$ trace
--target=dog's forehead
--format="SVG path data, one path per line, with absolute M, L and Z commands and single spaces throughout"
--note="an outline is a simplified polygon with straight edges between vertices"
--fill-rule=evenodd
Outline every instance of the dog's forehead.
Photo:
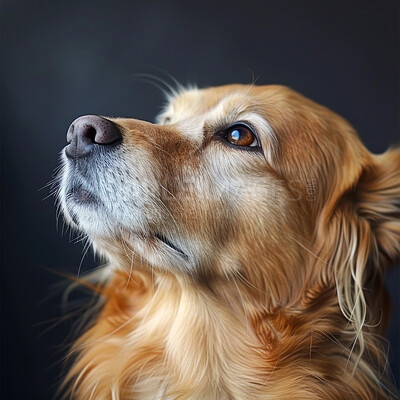
M 223 86 L 202 89 L 192 88 L 182 90 L 175 96 L 171 97 L 169 103 L 168 110 L 176 119 L 184 119 L 193 116 L 201 115 L 209 111 L 218 105 L 221 101 L 229 99 L 236 94 L 241 95 L 244 102 L 248 86 L 244 85 L 228 85 Z
M 204 121 L 211 121 L 222 115 L 226 116 L 249 112 L 260 115 L 268 120 L 270 116 L 269 110 L 279 108 L 279 114 L 282 115 L 288 107 L 296 107 L 297 102 L 307 100 L 294 91 L 284 86 L 278 85 L 266 85 L 262 86 L 238 84 L 232 84 L 221 86 L 199 89 L 193 87 L 186 89 L 182 89 L 174 95 L 170 97 L 167 105 L 161 115 L 160 121 L 166 117 L 174 123 L 190 119 L 199 118 Z M 279 107 L 282 103 L 285 107 Z M 273 118 L 275 112 L 271 112 Z

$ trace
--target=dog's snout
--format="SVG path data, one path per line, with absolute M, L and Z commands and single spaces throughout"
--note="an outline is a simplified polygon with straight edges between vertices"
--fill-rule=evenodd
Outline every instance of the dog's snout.
M 81 116 L 73 122 L 70 126 L 67 133 L 67 142 L 69 143 L 65 149 L 66 157 L 73 158 L 79 158 L 89 155 L 93 149 L 95 145 L 107 146 L 118 143 L 123 139 L 120 131 L 116 125 L 111 121 L 102 117 L 93 115 Z

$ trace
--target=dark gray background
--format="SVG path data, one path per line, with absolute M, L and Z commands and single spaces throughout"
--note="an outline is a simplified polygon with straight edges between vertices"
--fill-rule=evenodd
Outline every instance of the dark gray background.
M 58 161 L 58 153 L 65 144 L 65 134 L 70 121 L 83 114 L 100 114 L 112 116 L 128 116 L 151 120 L 158 111 L 162 102 L 161 92 L 151 85 L 137 80 L 137 73 L 148 73 L 169 79 L 157 67 L 169 72 L 183 83 L 196 83 L 201 86 L 238 82 L 250 83 L 255 75 L 259 84 L 276 83 L 288 85 L 341 114 L 351 121 L 370 150 L 380 152 L 399 141 L 399 13 L 398 0 L 353 1 L 293 0 L 227 2 L 121 1 L 42 1 L 2 0 L 2 86 L 1 90 L 2 176 L 2 393 L 6 399 L 49 399 L 57 384 L 62 358 L 69 340 L 66 334 L 71 328 L 71 319 L 54 326 L 60 315 L 61 287 L 56 286 L 62 279 L 44 268 L 76 274 L 82 257 L 82 244 L 69 243 L 68 236 L 56 231 L 53 198 L 42 201 L 49 190 L 38 191 L 49 181 Z M 391 343 L 391 364 L 396 377 L 399 372 L 399 268 L 391 271 L 387 280 L 394 302 L 394 314 L 388 337 Z M 97 265 L 89 253 L 81 266 L 85 272 Z

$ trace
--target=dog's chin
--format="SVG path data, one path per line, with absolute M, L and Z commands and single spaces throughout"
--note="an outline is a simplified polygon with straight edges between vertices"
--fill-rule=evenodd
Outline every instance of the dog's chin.
M 68 186 L 61 191 L 60 198 L 60 203 L 65 220 L 72 229 L 84 234 L 93 239 L 97 236 L 109 237 L 111 233 L 111 227 L 105 206 L 101 199 L 85 188 L 78 186 Z
M 196 263 L 193 256 L 188 254 L 179 248 L 168 239 L 158 234 L 142 234 L 131 232 L 121 235 L 115 235 L 110 232 L 107 234 L 88 235 L 91 240 L 96 253 L 111 261 L 113 265 L 118 265 L 120 268 L 130 270 L 133 268 L 144 269 L 157 269 L 161 271 L 178 272 L 188 273 L 192 274 L 195 271 Z
M 187 271 L 192 271 L 195 263 L 191 254 L 173 239 L 168 238 L 165 234 L 157 232 L 141 232 L 133 227 L 129 230 L 121 228 L 122 223 L 111 218 L 103 207 L 101 201 L 89 192 L 82 190 L 66 196 L 61 201 L 64 215 L 67 222 L 73 229 L 85 235 L 89 238 L 98 254 L 108 259 L 119 259 L 121 264 L 132 264 L 133 259 L 139 260 L 138 265 L 149 265 L 160 270 Z

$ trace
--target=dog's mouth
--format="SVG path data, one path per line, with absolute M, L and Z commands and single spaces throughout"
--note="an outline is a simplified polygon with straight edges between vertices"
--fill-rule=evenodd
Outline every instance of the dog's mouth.
M 97 208 L 101 204 L 101 200 L 95 195 L 90 191 L 86 189 L 80 184 L 74 184 L 69 187 L 65 192 L 65 211 L 72 221 L 76 226 L 80 226 L 80 212 L 79 208 L 84 206 L 84 209 Z M 76 205 L 78 208 L 77 210 Z
M 168 247 L 178 253 L 183 257 L 186 259 L 188 259 L 188 257 L 186 253 L 174 243 L 163 235 L 163 234 L 158 233 L 154 233 L 153 236 L 155 239 L 161 242 Z
M 68 200 L 72 200 L 74 203 L 82 205 L 97 204 L 99 201 L 98 197 L 89 191 L 85 189 L 80 185 L 75 185 L 77 186 L 72 186 L 67 192 L 67 196 Z
M 81 184 L 72 184 L 66 191 L 66 207 L 71 220 L 78 226 L 83 229 L 84 229 L 85 224 L 81 225 L 80 217 L 82 212 L 87 212 L 90 210 L 97 210 L 99 206 L 104 205 L 101 199 L 91 191 L 87 189 Z M 166 253 L 183 258 L 187 262 L 190 256 L 177 244 L 175 240 L 168 237 L 164 234 L 157 231 L 154 231 L 146 233 L 137 233 L 133 235 L 146 247 L 139 246 L 139 249 L 145 252 L 157 250 Z M 78 209 L 74 207 L 78 205 Z

